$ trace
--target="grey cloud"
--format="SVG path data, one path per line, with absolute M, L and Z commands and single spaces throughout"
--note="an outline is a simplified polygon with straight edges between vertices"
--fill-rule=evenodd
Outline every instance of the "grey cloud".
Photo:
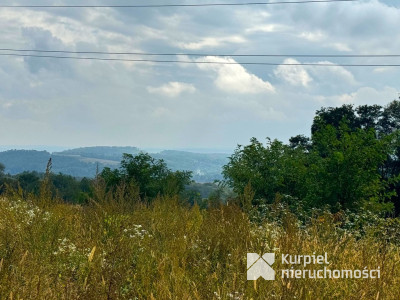
M 50 31 L 46 30 L 36 27 L 23 27 L 22 30 L 22 36 L 26 42 L 28 48 L 37 50 L 48 49 L 58 49 L 73 50 L 65 45 L 61 40 L 54 36 Z M 57 69 L 62 68 L 64 73 L 71 75 L 70 70 L 70 64 L 65 61 L 57 61 L 53 59 L 47 59 L 45 60 L 33 57 L 25 57 L 24 60 L 27 64 L 29 69 L 32 73 L 36 73 L 43 69 L 52 69 L 56 71 Z

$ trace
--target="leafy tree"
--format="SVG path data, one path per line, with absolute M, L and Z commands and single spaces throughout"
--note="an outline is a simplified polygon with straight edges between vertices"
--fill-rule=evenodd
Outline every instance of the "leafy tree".
M 0 164 L 0 177 L 3 177 L 4 175 L 5 166 L 1 163 Z
M 110 169 L 109 167 L 105 167 L 100 174 L 100 175 L 104 180 L 106 184 L 108 189 L 112 189 L 119 185 L 121 183 L 122 179 L 122 175 L 119 169 Z
M 344 118 L 347 120 L 349 128 L 353 130 L 359 126 L 359 121 L 355 111 L 353 105 L 344 105 L 340 107 L 334 107 L 322 108 L 316 112 L 313 123 L 311 129 L 312 134 L 313 134 L 324 128 L 327 125 L 331 125 L 339 129 L 340 124 Z
M 40 183 L 41 177 L 39 173 L 32 171 L 34 172 L 24 172 L 15 176 L 22 189 L 26 192 L 31 193 L 38 195 L 40 187 Z
M 361 129 L 366 130 L 374 130 L 377 139 L 388 139 L 392 141 L 388 145 L 387 154 L 386 158 L 379 167 L 380 174 L 383 180 L 388 182 L 386 192 L 393 194 L 391 200 L 394 204 L 396 209 L 395 211 L 398 216 L 400 213 L 400 182 L 396 179 L 400 174 L 400 138 L 398 133 L 400 130 L 400 101 L 395 100 L 384 107 L 377 105 L 367 105 L 359 106 L 355 108 L 350 105 L 346 105 L 336 108 L 323 108 L 316 113 L 312 127 L 312 134 L 315 134 L 326 125 L 330 125 L 338 129 L 341 121 L 346 121 L 349 128 L 353 131 Z M 397 193 L 391 193 L 394 189 Z
M 357 120 L 356 124 L 358 128 L 367 129 L 373 129 L 378 132 L 378 124 L 383 112 L 382 110 L 382 106 L 376 105 L 361 105 L 363 106 L 359 106 L 354 110 L 357 114 Z
M 92 185 L 92 181 L 94 181 L 85 177 L 83 178 L 82 178 L 79 184 L 81 192 L 90 194 L 92 191 L 91 187 Z
M 52 174 L 51 173 L 50 181 L 51 179 L 53 190 L 54 188 L 54 194 L 58 194 L 59 197 L 68 202 L 77 202 L 80 197 L 81 190 L 80 186 L 80 182 L 73 177 L 69 175 L 65 175 L 60 173 L 56 175 Z
M 400 130 L 400 101 L 393 101 L 390 103 L 385 107 L 378 124 L 380 128 L 380 131 L 384 134 L 389 134 L 397 130 Z
M 7 176 L 6 176 L 4 172 L 5 168 L 5 167 L 1 162 L 0 165 L 0 195 L 7 191 L 6 185 L 11 185 L 13 184 L 13 180 Z
M 312 146 L 310 138 L 307 137 L 303 135 L 299 135 L 292 137 L 289 139 L 290 147 L 293 148 L 300 148 L 308 151 L 310 150 Z
M 141 153 L 135 156 L 128 154 L 124 154 L 121 163 L 121 168 L 118 170 L 113 170 L 106 168 L 102 171 L 101 176 L 105 181 L 107 185 L 107 187 L 112 189 L 123 182 L 128 183 L 134 182 L 139 188 L 141 197 L 155 198 L 158 194 L 171 195 L 178 194 L 184 190 L 185 186 L 191 182 L 191 172 L 185 171 L 176 171 L 174 172 L 169 169 L 164 161 L 155 159 L 146 153 Z
M 349 128 L 352 130 L 361 129 L 374 129 L 378 137 L 381 137 L 392 133 L 397 130 L 400 130 L 400 101 L 395 100 L 384 107 L 377 105 L 364 105 L 354 108 L 354 105 L 344 105 L 340 107 L 334 107 L 322 108 L 316 112 L 312 126 L 312 134 L 313 134 L 326 125 L 331 125 L 336 128 L 340 128 L 340 124 L 344 118 L 345 119 Z
M 93 180 L 83 177 L 79 183 L 79 191 L 80 189 L 79 195 L 77 201 L 79 203 L 86 203 L 89 201 L 90 197 L 93 197 Z
M 268 139 L 266 146 L 259 142 L 256 138 L 252 138 L 250 145 L 244 146 L 238 146 L 234 153 L 229 159 L 229 163 L 223 167 L 223 174 L 227 182 L 234 190 L 237 194 L 242 194 L 249 182 L 254 192 L 254 197 L 253 204 L 258 204 L 263 201 L 272 202 L 275 198 L 275 193 L 288 194 L 295 196 L 305 196 L 304 183 L 306 172 L 307 172 L 306 163 L 307 158 L 303 149 L 293 148 L 276 140 L 272 141 Z
M 375 211 L 390 211 L 394 206 L 386 200 L 395 196 L 394 188 L 399 176 L 395 172 L 383 177 L 381 169 L 388 157 L 394 157 L 398 135 L 394 133 L 378 138 L 373 128 L 367 124 L 379 124 L 372 116 L 373 123 L 364 116 L 364 126 L 357 127 L 357 114 L 351 122 L 344 116 L 337 126 L 321 122 L 310 140 L 303 136 L 298 136 L 291 139 L 288 146 L 276 140 L 268 140 L 266 147 L 256 139 L 252 139 L 250 145 L 238 147 L 230 158 L 229 163 L 223 167 L 223 174 L 228 184 L 239 194 L 243 194 L 249 183 L 254 193 L 253 204 L 258 204 L 264 201 L 271 203 L 277 194 L 288 195 L 292 197 L 282 197 L 288 201 L 303 200 L 308 207 L 322 207 L 328 205 L 334 209 L 344 209 L 357 210 L 363 207 Z M 348 111 L 352 108 L 348 106 L 344 110 L 347 115 L 353 115 Z M 379 110 L 375 107 L 373 111 Z
M 313 139 L 313 144 L 312 163 L 309 169 L 309 191 L 307 199 L 313 206 L 319 206 L 322 204 L 328 204 L 333 207 L 338 206 L 344 209 L 358 210 L 361 207 L 366 207 L 371 210 L 382 211 L 389 211 L 393 208 L 391 204 L 385 203 L 385 199 L 392 194 L 386 188 L 387 182 L 383 181 L 379 169 L 389 154 L 390 149 L 389 145 L 391 140 L 390 137 L 383 139 L 376 139 L 374 130 L 366 130 L 358 129 L 354 131 L 343 121 L 338 128 L 328 125 L 314 134 Z

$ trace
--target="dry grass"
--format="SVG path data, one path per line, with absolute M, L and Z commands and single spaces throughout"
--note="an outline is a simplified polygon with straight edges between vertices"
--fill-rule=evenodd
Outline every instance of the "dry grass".
M 304 228 L 299 226 L 296 218 L 287 212 L 281 225 L 266 221 L 256 225 L 250 222 L 247 215 L 234 205 L 203 211 L 196 207 L 189 208 L 179 204 L 177 199 L 158 199 L 148 206 L 141 204 L 123 206 L 113 202 L 82 207 L 65 204 L 41 205 L 42 209 L 28 201 L 17 200 L 18 196 L 0 200 L 0 299 L 261 299 L 400 299 L 400 258 L 399 247 L 367 234 L 362 238 L 356 238 L 350 233 L 339 232 L 330 218 L 320 218 Z M 246 252 L 266 253 L 272 251 L 277 253 L 307 254 L 328 252 L 331 263 L 335 269 L 346 269 L 381 268 L 381 279 L 282 279 L 278 277 L 274 282 L 260 279 L 255 282 L 246 280 Z M 278 261 L 275 268 L 279 268 Z

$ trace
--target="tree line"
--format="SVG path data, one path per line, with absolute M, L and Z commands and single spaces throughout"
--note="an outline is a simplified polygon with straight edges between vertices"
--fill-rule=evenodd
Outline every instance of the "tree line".
M 329 107 L 317 111 L 311 128 L 311 138 L 300 134 L 289 139 L 289 143 L 268 139 L 265 145 L 253 137 L 249 145 L 237 147 L 229 162 L 223 169 L 223 174 L 228 184 L 239 194 L 243 194 L 246 189 L 252 192 L 252 204 L 272 203 L 278 193 L 290 207 L 301 204 L 304 208 L 327 207 L 334 211 L 345 210 L 357 211 L 361 209 L 377 212 L 399 214 L 400 210 L 400 101 L 394 101 L 384 107 L 376 105 Z
M 348 210 L 353 211 L 366 210 L 385 214 L 400 214 L 400 101 L 394 101 L 385 106 L 373 105 L 330 107 L 320 109 L 316 112 L 311 129 L 311 136 L 298 135 L 291 138 L 288 143 L 276 140 L 267 139 L 265 144 L 252 137 L 249 145 L 238 146 L 223 169 L 224 180 L 211 188 L 208 199 L 204 199 L 204 189 L 192 182 L 192 173 L 188 171 L 172 171 L 162 159 L 156 159 L 145 153 L 123 155 L 119 169 L 104 168 L 94 179 L 74 177 L 62 174 L 52 174 L 49 169 L 45 174 L 34 172 L 25 172 L 12 176 L 4 173 L 4 166 L 0 164 L 0 193 L 4 193 L 9 188 L 19 188 L 29 194 L 38 195 L 45 179 L 49 184 L 52 196 L 72 203 L 86 203 L 94 197 L 94 187 L 102 183 L 105 193 L 122 196 L 126 198 L 135 197 L 147 202 L 159 195 L 177 195 L 190 204 L 198 203 L 203 207 L 217 204 L 224 201 L 235 201 L 243 206 L 250 205 L 256 208 L 264 204 L 271 204 L 278 198 L 290 207 L 300 206 L 305 209 L 320 208 L 327 208 L 333 211 Z M 229 190 L 233 190 L 235 194 L 229 194 Z

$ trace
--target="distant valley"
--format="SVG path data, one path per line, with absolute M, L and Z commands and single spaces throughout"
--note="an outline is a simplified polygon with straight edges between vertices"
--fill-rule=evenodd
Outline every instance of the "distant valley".
M 55 173 L 61 173 L 78 177 L 94 177 L 97 169 L 100 171 L 105 167 L 118 168 L 122 157 L 123 153 L 128 153 L 134 155 L 140 153 L 141 149 L 134 147 L 118 147 L 98 146 L 96 147 L 88 147 L 78 148 L 52 153 L 46 151 L 26 150 L 11 150 L 0 152 L 0 163 L 5 164 L 5 172 L 14 175 L 26 171 L 31 171 L 44 172 L 48 161 L 51 156 L 52 159 L 52 171 Z M 193 172 L 193 180 L 200 183 L 211 182 L 222 178 L 221 172 L 223 167 L 228 161 L 229 153 L 198 153 L 186 151 L 169 150 L 165 150 L 157 153 L 150 153 L 155 159 L 163 159 L 171 170 L 187 170 Z

